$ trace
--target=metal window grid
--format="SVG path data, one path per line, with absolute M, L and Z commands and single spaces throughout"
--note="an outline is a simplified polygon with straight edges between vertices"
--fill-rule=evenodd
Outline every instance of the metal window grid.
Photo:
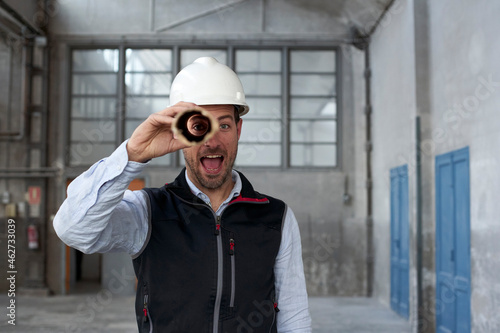
M 235 68 L 236 51 L 241 50 L 273 50 L 281 52 L 281 71 L 238 71 L 239 74 L 281 75 L 281 95 L 265 95 L 247 94 L 247 98 L 272 99 L 270 98 L 280 99 L 281 105 L 281 118 L 282 128 L 280 141 L 255 142 L 251 141 L 239 141 L 243 144 L 275 145 L 280 143 L 282 153 L 280 169 L 338 169 L 341 164 L 341 111 L 340 76 L 340 53 L 337 46 L 315 45 L 285 45 L 277 46 L 255 45 L 182 45 L 184 44 L 158 46 L 145 44 L 136 46 L 116 43 L 116 45 L 81 45 L 69 46 L 69 89 L 68 110 L 71 110 L 72 98 L 116 98 L 117 112 L 115 118 L 96 118 L 74 117 L 70 114 L 67 118 L 68 123 L 66 137 L 69 151 L 71 145 L 83 142 L 71 140 L 71 120 L 116 120 L 116 139 L 114 143 L 117 147 L 125 138 L 125 125 L 127 120 L 134 121 L 144 119 L 137 117 L 126 117 L 126 97 L 157 98 L 165 98 L 169 95 L 135 94 L 126 94 L 125 74 L 172 74 L 172 80 L 181 68 L 181 51 L 186 50 L 226 50 L 227 63 L 231 68 Z M 172 51 L 171 64 L 172 71 L 126 71 L 126 49 L 167 49 Z M 110 71 L 72 71 L 72 58 L 73 52 L 81 50 L 96 50 L 98 49 L 114 49 L 119 51 L 119 65 L 118 72 Z M 300 144 L 305 146 L 322 145 L 336 145 L 335 165 L 327 166 L 291 166 L 290 159 L 291 144 Z M 336 136 L 334 141 L 326 142 L 292 140 L 290 132 L 291 121 L 319 121 L 322 120 L 336 121 Z M 295 72 L 290 66 L 290 55 L 292 51 L 333 51 L 335 55 L 335 70 L 322 72 Z M 72 94 L 72 79 L 74 74 L 79 75 L 104 74 L 115 74 L 117 81 L 117 90 L 116 94 L 95 95 L 91 94 Z M 290 81 L 291 75 L 335 75 L 335 90 L 334 94 L 302 95 L 292 95 L 290 89 Z M 295 99 L 324 98 L 335 99 L 337 111 L 335 116 L 318 118 L 292 117 L 290 109 L 292 96 Z M 175 167 L 182 166 L 180 152 L 172 156 L 170 166 Z M 248 120 L 259 121 L 273 120 L 277 118 L 259 116 Z M 71 167 L 70 157 L 68 153 L 66 164 Z M 94 161 L 87 161 L 90 166 Z M 101 143 L 106 144 L 110 141 L 103 141 Z M 250 168 L 259 168 L 257 165 Z

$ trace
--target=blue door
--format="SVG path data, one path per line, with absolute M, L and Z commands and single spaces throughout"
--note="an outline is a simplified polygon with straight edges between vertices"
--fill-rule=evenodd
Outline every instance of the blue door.
M 460 150 L 437 156 L 436 161 L 436 290 L 436 315 L 437 333 L 470 333 L 470 211 L 469 170 L 469 152 L 468 147 Z
M 409 318 L 409 220 L 408 197 L 408 167 L 405 165 L 390 170 L 391 182 L 391 308 L 396 312 L 405 318 Z

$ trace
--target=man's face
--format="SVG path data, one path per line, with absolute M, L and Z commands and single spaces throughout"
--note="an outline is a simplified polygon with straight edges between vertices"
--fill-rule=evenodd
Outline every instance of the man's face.
M 211 113 L 219 123 L 219 131 L 209 140 L 204 144 L 183 149 L 183 151 L 189 178 L 199 187 L 203 187 L 207 189 L 217 189 L 227 182 L 231 180 L 231 174 L 234 162 L 237 154 L 238 142 L 240 136 L 242 123 L 241 119 L 236 125 L 234 114 L 234 106 L 230 105 L 206 105 L 202 107 Z

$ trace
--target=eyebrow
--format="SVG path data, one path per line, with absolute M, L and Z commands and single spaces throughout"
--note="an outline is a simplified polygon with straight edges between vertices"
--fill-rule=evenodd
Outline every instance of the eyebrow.
M 219 117 L 216 119 L 220 121 L 227 118 L 233 119 L 231 120 L 234 120 L 234 116 L 232 115 L 224 115 Z

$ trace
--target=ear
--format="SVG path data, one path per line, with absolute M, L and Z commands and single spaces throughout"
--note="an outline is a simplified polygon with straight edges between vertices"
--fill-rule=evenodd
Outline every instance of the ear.
M 240 138 L 242 126 L 242 121 L 244 121 L 240 118 L 237 124 L 237 131 L 238 141 Z

